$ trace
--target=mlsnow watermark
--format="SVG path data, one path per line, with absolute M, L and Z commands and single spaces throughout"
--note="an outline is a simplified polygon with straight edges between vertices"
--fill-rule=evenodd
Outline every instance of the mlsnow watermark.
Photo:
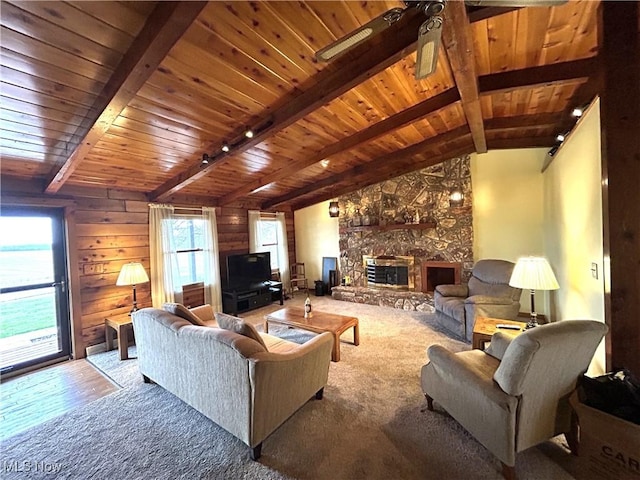
M 36 461 L 22 460 L 24 461 L 10 460 L 2 460 L 0 463 L 0 472 L 9 473 L 21 473 L 32 472 L 46 474 L 55 474 L 60 472 L 63 468 L 63 464 L 58 462 Z

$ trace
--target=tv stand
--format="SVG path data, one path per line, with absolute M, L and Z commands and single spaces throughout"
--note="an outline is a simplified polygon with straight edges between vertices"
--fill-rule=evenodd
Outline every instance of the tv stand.
M 275 301 L 279 300 L 281 306 L 284 302 L 283 289 L 283 282 L 269 281 L 242 287 L 234 288 L 225 287 L 222 292 L 223 300 L 223 312 L 233 315 L 265 306 Z

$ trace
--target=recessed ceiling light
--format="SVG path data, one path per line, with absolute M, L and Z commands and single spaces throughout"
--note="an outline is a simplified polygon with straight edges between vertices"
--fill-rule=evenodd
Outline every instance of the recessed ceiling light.
M 325 159 L 320 162 L 322 167 L 325 168 L 329 165 L 330 161 L 327 159 Z

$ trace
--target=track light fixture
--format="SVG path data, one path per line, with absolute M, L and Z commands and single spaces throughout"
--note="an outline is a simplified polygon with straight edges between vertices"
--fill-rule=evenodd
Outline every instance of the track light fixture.
M 246 138 L 253 138 L 254 134 L 254 133 L 251 129 L 247 129 L 244 134 Z
M 561 133 L 556 136 L 556 140 L 559 142 L 564 142 L 565 138 L 566 140 L 566 133 Z
M 224 152 L 226 153 L 230 151 L 230 149 L 229 145 L 225 142 L 224 142 L 221 148 L 222 152 Z
M 208 164 L 210 159 L 209 155 L 205 153 L 202 157 L 202 164 Z
M 553 157 L 559 148 L 559 145 L 554 145 L 548 152 L 547 154 L 551 157 Z
M 579 107 L 577 107 L 573 109 L 571 115 L 574 117 L 579 118 L 583 115 L 584 111 L 583 108 Z

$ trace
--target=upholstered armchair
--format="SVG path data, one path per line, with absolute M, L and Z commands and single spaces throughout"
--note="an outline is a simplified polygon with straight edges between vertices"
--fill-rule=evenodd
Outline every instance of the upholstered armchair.
M 509 286 L 509 281 L 515 264 L 510 261 L 487 259 L 478 261 L 473 268 L 471 277 L 467 285 L 437 285 L 434 292 L 434 302 L 437 323 L 459 337 L 471 341 L 476 316 L 505 319 L 516 319 L 520 308 L 521 289 Z
M 587 369 L 597 347 L 607 330 L 605 323 L 589 320 L 566 320 L 530 329 L 515 337 L 499 332 L 493 335 L 488 351 L 475 350 L 453 353 L 438 345 L 430 346 L 427 352 L 429 363 L 422 367 L 421 382 L 430 411 L 434 400 L 501 461 L 505 478 L 515 479 L 515 454 L 564 432 L 567 436 L 571 431 L 571 413 L 568 398 L 575 387 L 578 377 Z M 567 438 L 570 445 L 575 445 L 570 434 Z

